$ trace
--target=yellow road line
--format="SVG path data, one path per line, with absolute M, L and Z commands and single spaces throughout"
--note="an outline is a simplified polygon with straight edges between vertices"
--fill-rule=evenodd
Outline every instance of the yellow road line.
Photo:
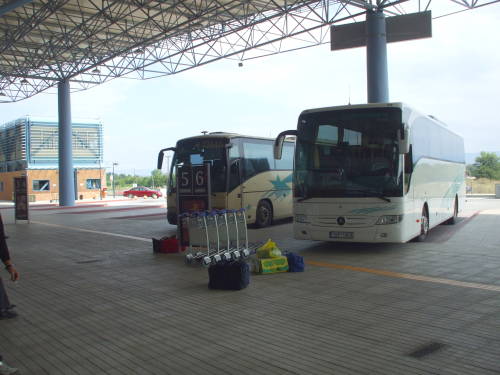
M 83 232 L 98 234 L 111 236 L 130 239 L 147 242 L 151 242 L 151 239 L 141 237 L 137 237 L 128 235 L 106 232 L 91 230 L 75 227 L 67 226 L 56 224 L 47 223 L 35 221 L 30 221 L 33 223 L 43 225 L 56 227 L 73 230 Z
M 485 284 L 469 282 L 426 276 L 382 270 L 344 265 L 321 262 L 308 260 L 306 263 L 313 266 L 324 267 L 328 268 L 349 270 L 352 271 L 369 273 L 384 276 L 396 278 L 400 278 L 421 281 L 444 284 L 454 286 L 494 291 L 500 292 L 500 286 Z

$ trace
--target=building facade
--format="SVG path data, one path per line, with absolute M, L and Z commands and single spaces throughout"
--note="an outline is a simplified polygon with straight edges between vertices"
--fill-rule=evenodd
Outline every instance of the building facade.
M 58 125 L 57 121 L 31 117 L 27 116 L 7 123 L 0 126 L 0 200 L 13 200 L 14 178 L 23 176 L 27 178 L 29 201 L 57 201 L 59 196 L 58 145 Z M 102 124 L 98 121 L 73 121 L 72 128 L 73 163 L 75 178 L 75 199 L 99 199 L 106 187 L 105 170 L 102 166 L 103 157 Z

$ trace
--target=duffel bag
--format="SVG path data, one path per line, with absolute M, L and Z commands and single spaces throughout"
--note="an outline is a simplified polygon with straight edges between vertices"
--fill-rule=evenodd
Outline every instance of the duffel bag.
M 289 268 L 289 272 L 303 272 L 305 268 L 304 260 L 303 257 L 298 255 L 290 252 L 286 254 L 286 255 L 288 262 Z

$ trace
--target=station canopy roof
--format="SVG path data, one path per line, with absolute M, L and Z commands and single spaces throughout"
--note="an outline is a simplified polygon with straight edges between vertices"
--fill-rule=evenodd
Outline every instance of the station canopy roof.
M 307 47 L 329 43 L 329 26 L 364 20 L 366 9 L 383 8 L 387 16 L 416 12 L 432 9 L 433 18 L 494 3 L 500 0 L 392 0 L 364 1 L 316 0 L 312 1 L 296 0 L 0 0 L 0 102 L 8 103 L 24 99 L 57 86 L 58 81 L 69 79 L 73 90 L 81 90 L 117 77 L 146 79 L 173 74 L 224 58 L 240 61 Z

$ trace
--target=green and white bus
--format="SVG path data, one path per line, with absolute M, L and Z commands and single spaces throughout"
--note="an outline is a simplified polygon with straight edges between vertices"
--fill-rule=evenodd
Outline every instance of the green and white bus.
M 254 224 L 258 227 L 264 227 L 272 224 L 273 220 L 292 217 L 292 178 L 294 147 L 294 142 L 285 142 L 283 149 L 283 157 L 279 160 L 275 160 L 273 154 L 274 139 L 218 132 L 182 139 L 177 142 L 175 147 L 161 150 L 158 157 L 158 169 L 161 169 L 165 151 L 174 151 L 170 171 L 170 175 L 167 189 L 167 213 L 168 223 L 177 224 L 176 189 L 175 167 L 183 165 L 198 165 L 206 163 L 210 164 L 211 201 L 213 209 L 236 209 L 245 208 L 248 224 Z
M 463 139 L 435 118 L 421 114 L 402 103 L 377 103 L 379 104 L 354 105 L 305 110 L 299 116 L 297 130 L 291 130 L 280 133 L 275 142 L 275 157 L 279 159 L 283 142 L 287 135 L 296 135 L 294 178 L 294 237 L 298 239 L 329 241 L 368 242 L 404 242 L 414 239 L 424 241 L 430 229 L 442 223 L 455 223 L 458 214 L 463 207 L 465 194 L 465 159 Z

